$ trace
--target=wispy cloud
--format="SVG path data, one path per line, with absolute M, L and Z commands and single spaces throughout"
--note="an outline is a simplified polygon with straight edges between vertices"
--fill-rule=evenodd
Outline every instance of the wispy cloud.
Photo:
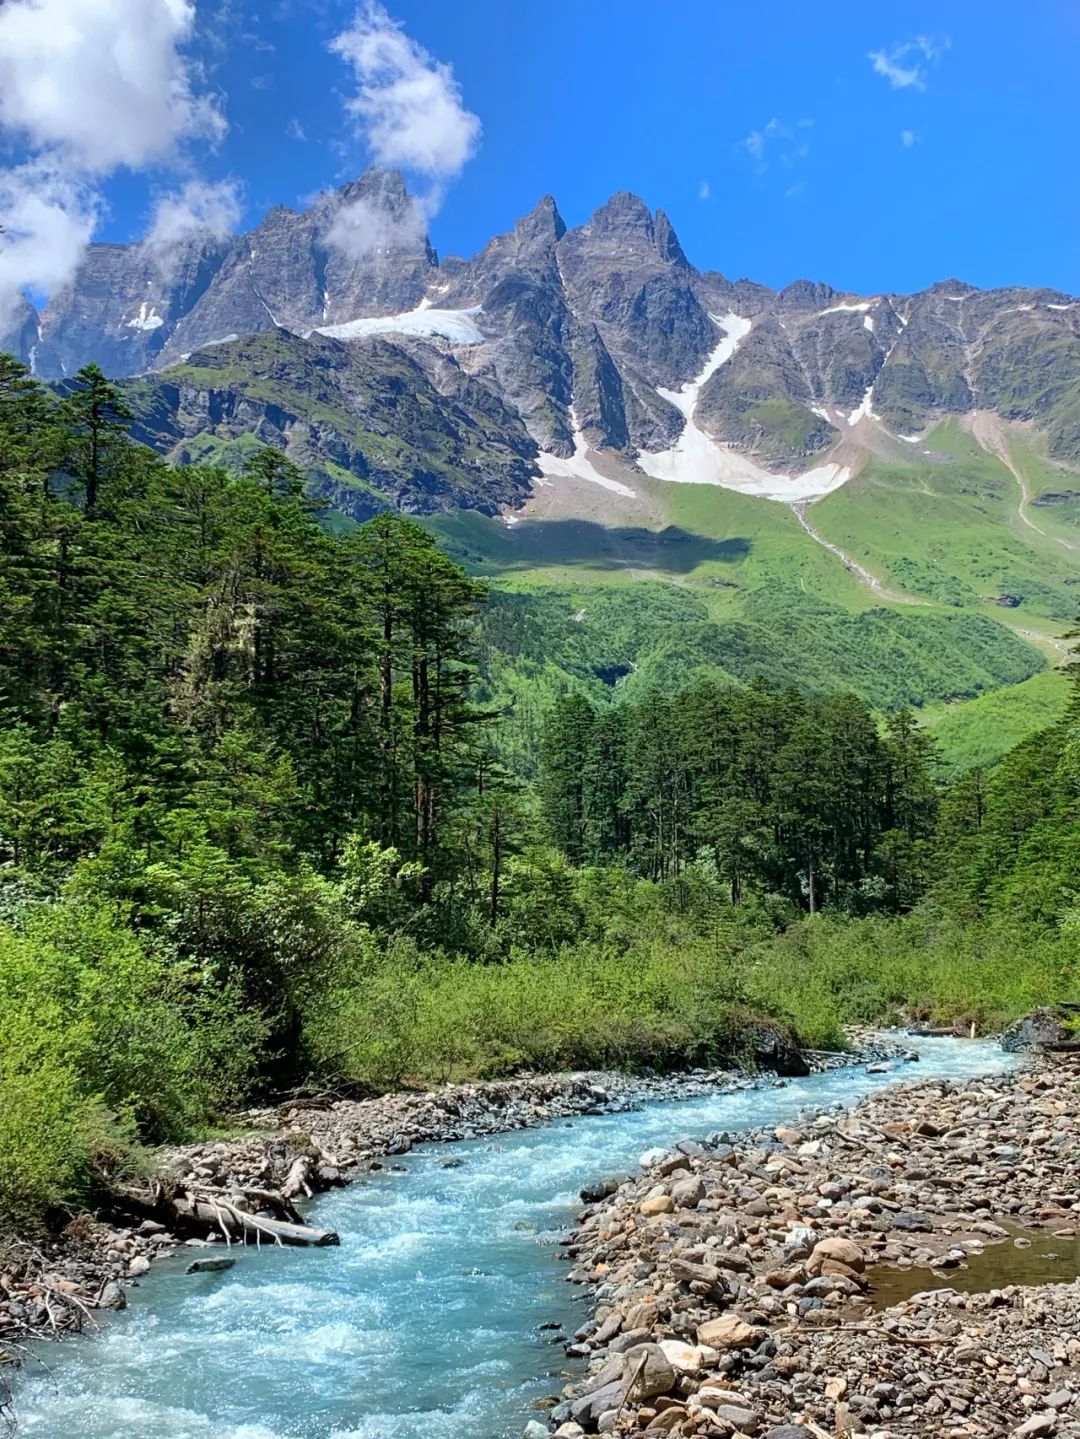
M 751 131 L 742 143 L 742 147 L 754 161 L 759 172 L 764 174 L 774 160 L 786 168 L 791 168 L 810 154 L 810 144 L 804 133 L 813 126 L 813 119 L 802 118 L 793 125 L 785 122 L 774 116 L 759 129 Z
M 901 145 L 905 148 L 911 148 L 916 144 L 919 138 L 914 130 L 904 129 L 900 133 L 900 139 Z
M 171 270 L 189 240 L 199 237 L 222 240 L 235 230 L 242 216 L 240 185 L 232 180 L 210 183 L 197 179 L 188 181 L 180 190 L 160 196 L 155 205 L 152 223 L 144 244 L 162 270 L 166 272 Z
M 708 180 L 703 179 L 699 182 L 698 191 L 698 197 L 700 201 L 705 201 L 709 199 L 710 193 L 710 185 Z
M 913 88 L 922 91 L 926 91 L 928 71 L 938 65 L 945 52 L 950 48 L 951 42 L 948 37 L 935 38 L 920 34 L 911 40 L 868 53 L 868 57 L 875 72 L 887 80 L 893 89 Z

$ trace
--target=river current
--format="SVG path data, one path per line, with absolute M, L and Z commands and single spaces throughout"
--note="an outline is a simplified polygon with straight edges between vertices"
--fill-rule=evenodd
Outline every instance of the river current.
M 586 1318 L 584 1293 L 566 1282 L 556 1243 L 574 1217 L 582 1184 L 632 1169 L 643 1151 L 690 1138 L 788 1121 L 807 1105 L 851 1104 L 862 1094 L 899 1078 L 948 1076 L 960 1079 L 1009 1067 L 1009 1057 L 989 1041 L 914 1040 L 922 1061 L 882 1076 L 851 1068 L 733 1094 L 649 1104 L 636 1112 L 556 1121 L 536 1130 L 415 1150 L 401 1160 L 405 1173 L 381 1172 L 311 1205 L 312 1221 L 341 1233 L 339 1250 L 236 1249 L 237 1266 L 224 1274 L 185 1277 L 184 1266 L 198 1251 L 182 1249 L 129 1291 L 129 1308 L 90 1337 L 37 1350 L 48 1372 L 33 1360 L 18 1384 L 19 1433 L 29 1439 L 518 1439 L 538 1397 L 559 1391 L 571 1366 L 546 1325 L 558 1320 L 571 1332 Z

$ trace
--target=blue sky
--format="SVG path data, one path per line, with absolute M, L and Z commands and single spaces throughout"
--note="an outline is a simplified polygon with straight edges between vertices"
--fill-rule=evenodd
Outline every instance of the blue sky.
M 445 192 L 429 226 L 440 253 L 472 253 L 550 190 L 570 225 L 582 222 L 613 191 L 630 188 L 669 212 L 693 263 L 778 286 L 802 276 L 860 292 L 911 291 L 952 275 L 985 286 L 1022 282 L 1080 292 L 1080 189 L 1075 181 L 1080 95 L 1070 76 L 1080 36 L 1080 7 L 1071 0 L 883 4 L 702 0 L 667 7 L 649 0 L 392 0 L 389 11 L 411 40 L 453 71 L 462 106 L 483 125 L 471 159 L 415 180 L 421 189 Z M 291 204 L 359 172 L 371 157 L 371 126 L 346 109 L 358 86 L 352 67 L 329 44 L 355 20 L 356 0 L 200 0 L 177 46 L 194 95 L 214 110 L 214 123 L 183 118 L 182 139 L 128 165 L 104 154 L 77 162 L 94 173 L 97 238 L 128 240 L 145 235 L 156 198 L 183 181 L 238 182 L 239 207 L 228 222 L 249 225 L 272 203 Z M 19 167 L 57 135 L 37 116 L 32 125 L 0 100 L 8 166 Z M 74 0 L 5 0 L 0 20 L 22 7 L 66 8 Z M 135 0 L 139 4 L 183 10 L 188 0 Z

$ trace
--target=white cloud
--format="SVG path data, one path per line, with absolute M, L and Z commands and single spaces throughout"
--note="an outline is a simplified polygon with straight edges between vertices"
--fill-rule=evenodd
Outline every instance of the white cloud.
M 220 137 L 226 126 L 213 101 L 196 93 L 192 68 L 179 49 L 194 30 L 195 10 L 190 0 L 7 0 L 0 9 L 0 128 L 28 143 L 36 151 L 47 151 L 81 172 L 104 174 L 123 166 L 136 168 L 171 155 L 182 140 L 195 136 Z
M 158 197 L 144 245 L 163 269 L 169 268 L 186 242 L 197 235 L 222 240 L 234 231 L 243 215 L 238 182 L 231 180 L 212 183 L 192 178 L 178 191 Z
M 743 142 L 743 147 L 756 163 L 759 173 L 765 173 L 771 159 L 777 159 L 785 168 L 790 168 L 810 154 L 810 144 L 799 136 L 799 132 L 813 126 L 813 119 L 801 119 L 793 126 L 774 116 L 759 130 L 752 130 Z
M 297 117 L 293 117 L 289 122 L 286 128 L 286 137 L 291 140 L 298 143 L 306 142 L 308 137 L 302 124 Z
M 394 21 L 382 6 L 372 0 L 357 15 L 352 26 L 334 39 L 330 48 L 353 66 L 358 86 L 357 94 L 346 105 L 377 164 L 416 171 L 431 180 L 436 194 L 462 170 L 477 148 L 482 122 L 465 107 L 451 67 L 435 59 Z
M 326 242 L 353 260 L 377 254 L 412 248 L 422 242 L 426 231 L 425 211 L 415 201 L 401 214 L 392 213 L 382 206 L 361 198 L 341 205 L 336 211 L 326 232 Z
M 698 189 L 698 196 L 699 200 L 704 201 L 708 200 L 710 195 L 710 186 L 708 180 L 704 179 L 700 181 Z
M 925 35 L 920 35 L 907 42 L 871 52 L 867 55 L 875 72 L 888 80 L 893 89 L 914 88 L 922 91 L 927 88 L 927 70 L 937 65 L 951 42 L 947 36 L 939 40 Z
M 25 289 L 46 294 L 71 279 L 100 218 L 101 202 L 95 188 L 72 179 L 46 164 L 30 163 L 0 172 L 0 223 L 5 231 L 0 246 L 0 327 L 10 320 Z
M 900 140 L 903 147 L 908 148 L 912 147 L 917 143 L 918 137 L 916 133 L 909 129 L 905 129 L 900 132 Z
M 105 209 L 99 183 L 120 168 L 136 169 L 177 160 L 190 140 L 219 140 L 227 128 L 216 101 L 201 91 L 201 71 L 182 48 L 193 37 L 196 15 L 193 0 L 0 0 L 0 138 L 26 157 L 18 167 L 0 171 L 0 223 L 7 232 L 0 258 L 0 302 L 10 305 L 23 286 L 48 293 L 72 277 Z

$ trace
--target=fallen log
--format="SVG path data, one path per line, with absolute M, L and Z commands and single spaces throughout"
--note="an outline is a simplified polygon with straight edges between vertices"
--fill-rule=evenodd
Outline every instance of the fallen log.
M 259 1243 L 269 1239 L 279 1245 L 323 1247 L 336 1245 L 341 1242 L 336 1232 L 319 1229 L 299 1223 L 274 1219 L 246 1212 L 225 1199 L 186 1196 L 172 1201 L 178 1219 L 192 1221 L 204 1227 L 208 1226 L 222 1230 L 228 1243 L 237 1237 L 245 1242 Z
M 158 1181 L 150 1192 L 126 1189 L 120 1197 L 136 1212 L 160 1220 L 173 1234 L 203 1236 L 208 1229 L 220 1233 L 226 1242 L 256 1243 L 271 1242 L 280 1245 L 322 1247 L 339 1245 L 337 1232 L 315 1228 L 304 1223 L 294 1205 L 275 1191 L 250 1190 L 233 1198 L 204 1190 L 184 1190 L 170 1195 Z M 248 1204 L 289 1216 L 276 1219 L 241 1207 Z

